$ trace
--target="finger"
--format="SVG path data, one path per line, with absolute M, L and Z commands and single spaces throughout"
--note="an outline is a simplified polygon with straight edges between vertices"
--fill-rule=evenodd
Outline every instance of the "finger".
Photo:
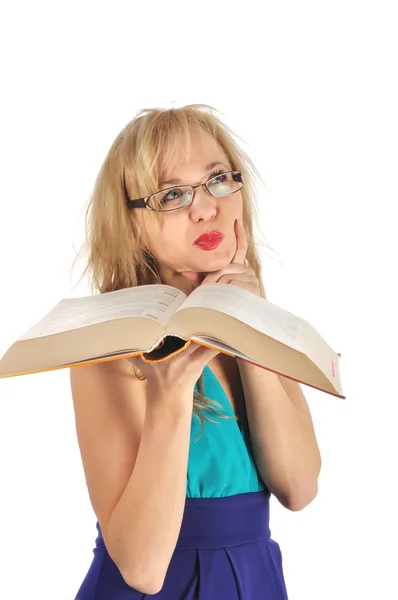
M 225 268 L 218 271 L 208 274 L 203 281 L 202 284 L 207 283 L 217 283 L 223 275 L 233 274 L 238 275 L 246 273 L 247 267 L 236 263 L 232 263 Z
M 213 358 L 219 354 L 221 352 L 217 349 L 209 348 L 209 347 L 201 345 L 199 345 L 199 346 L 195 351 L 192 356 L 192 357 L 195 361 L 202 362 L 206 364 Z
M 197 351 L 197 349 L 201 347 L 201 345 L 196 342 L 192 340 L 189 340 L 189 342 L 187 346 L 186 346 L 181 354 L 190 355 Z
M 247 242 L 247 238 L 245 230 L 242 224 L 236 218 L 235 225 L 235 229 L 237 248 L 234 256 L 231 263 L 236 263 L 244 265 L 245 260 L 248 246 Z
M 188 343 L 185 348 L 184 348 L 174 355 L 175 359 L 178 360 L 184 361 L 188 355 L 189 356 L 195 354 L 202 346 L 196 342 L 192 340 L 189 340 Z
M 219 279 L 218 283 L 223 283 L 228 284 L 232 282 L 233 281 L 245 283 L 254 283 L 255 279 L 255 277 L 250 274 L 244 274 L 238 276 L 238 278 L 236 273 L 231 273 L 233 274 L 228 274 L 224 275 Z

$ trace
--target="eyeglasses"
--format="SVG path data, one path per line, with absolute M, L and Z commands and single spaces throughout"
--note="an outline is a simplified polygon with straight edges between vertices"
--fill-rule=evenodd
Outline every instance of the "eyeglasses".
M 238 192 L 243 186 L 242 175 L 240 171 L 231 171 L 229 172 L 222 172 L 212 177 L 204 183 L 193 186 L 186 185 L 167 188 L 151 195 L 147 197 L 133 200 L 129 199 L 126 187 L 125 188 L 128 208 L 145 208 L 159 212 L 177 210 L 186 206 L 192 203 L 194 196 L 194 189 L 202 187 L 211 195 L 217 197 L 222 197 Z

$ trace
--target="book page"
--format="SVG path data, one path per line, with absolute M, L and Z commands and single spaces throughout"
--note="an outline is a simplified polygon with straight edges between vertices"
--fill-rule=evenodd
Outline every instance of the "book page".
M 240 352 L 235 348 L 224 343 L 220 341 L 215 338 L 207 336 L 192 336 L 191 340 L 217 349 L 226 354 L 235 357 L 239 357 L 244 359 L 248 359 L 247 355 Z
M 175 288 L 165 285 L 146 285 L 128 288 L 81 298 L 69 298 L 61 300 L 47 315 L 20 338 L 20 340 L 41 337 L 81 328 L 106 321 L 128 317 L 134 317 L 147 318 L 159 322 L 164 328 L 171 316 L 187 296 Z
M 239 287 L 220 283 L 199 286 L 189 295 L 183 304 L 176 312 L 192 307 L 218 310 L 235 318 L 263 333 L 293 348 L 300 350 L 300 337 L 302 332 L 304 321 L 298 317 L 273 304 L 267 300 Z

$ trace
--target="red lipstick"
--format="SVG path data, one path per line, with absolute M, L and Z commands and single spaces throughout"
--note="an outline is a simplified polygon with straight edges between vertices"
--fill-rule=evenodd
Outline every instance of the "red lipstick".
M 225 235 L 218 231 L 211 231 L 211 232 L 203 234 L 196 240 L 193 245 L 195 245 L 205 250 L 212 250 L 218 247 Z

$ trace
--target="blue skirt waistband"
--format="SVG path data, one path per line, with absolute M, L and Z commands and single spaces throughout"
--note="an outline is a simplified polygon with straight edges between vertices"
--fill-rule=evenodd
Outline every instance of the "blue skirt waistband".
M 269 518 L 269 492 L 260 491 L 219 498 L 187 498 L 179 537 L 177 543 L 176 549 L 207 549 L 232 546 L 266 539 L 270 539 Z

